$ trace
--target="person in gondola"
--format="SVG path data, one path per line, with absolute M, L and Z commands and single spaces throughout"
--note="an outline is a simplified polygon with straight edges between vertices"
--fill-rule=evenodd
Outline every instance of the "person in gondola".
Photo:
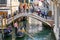
M 27 18 L 25 17 L 23 17 L 23 26 L 25 30 L 26 30 Z
M 17 20 L 14 24 L 15 31 L 15 35 L 17 35 L 17 31 L 18 25 Z
M 8 28 L 4 30 L 4 37 L 9 36 L 11 36 L 12 28 L 11 29 L 12 26 L 11 25 L 7 27 Z
M 17 35 L 17 37 L 23 37 L 24 35 L 23 27 L 19 27 L 21 28 L 18 28 Z

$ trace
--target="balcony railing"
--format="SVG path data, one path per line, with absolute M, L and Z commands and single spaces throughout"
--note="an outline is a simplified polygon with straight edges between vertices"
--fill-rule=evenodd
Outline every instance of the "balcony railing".
M 0 4 L 0 7 L 6 7 L 8 5 L 6 4 Z

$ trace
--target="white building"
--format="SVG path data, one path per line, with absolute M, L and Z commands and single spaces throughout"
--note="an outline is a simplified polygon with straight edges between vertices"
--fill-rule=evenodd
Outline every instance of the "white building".
M 13 13 L 14 11 L 18 10 L 19 3 L 18 0 L 0 0 L 0 12 L 3 11 L 8 13 L 9 14 Z M 11 10 L 12 10 L 12 11 L 11 12 Z
M 59 37 L 60 33 L 59 35 L 59 27 L 60 29 L 59 24 L 60 26 L 59 21 L 60 23 L 59 19 L 60 9 L 60 0 L 53 0 L 52 2 L 51 0 L 50 6 L 51 4 L 50 8 L 51 6 L 52 13 L 54 16 L 54 22 L 55 26 L 54 26 L 53 30 L 55 34 L 56 40 L 60 40 Z
M 12 3 L 11 7 L 12 5 L 12 13 L 14 13 L 17 9 L 18 11 L 19 4 L 21 4 L 17 1 L 19 0 L 12 0 L 11 4 Z
M 9 15 L 11 13 L 10 6 L 9 8 L 10 4 L 10 0 L 0 0 L 0 12 L 7 12 Z

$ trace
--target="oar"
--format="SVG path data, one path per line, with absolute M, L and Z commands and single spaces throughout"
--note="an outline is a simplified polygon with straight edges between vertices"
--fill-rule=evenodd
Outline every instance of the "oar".
M 29 34 L 23 29 L 23 32 L 28 35 L 28 36 L 34 40 L 34 37 L 33 37 Z

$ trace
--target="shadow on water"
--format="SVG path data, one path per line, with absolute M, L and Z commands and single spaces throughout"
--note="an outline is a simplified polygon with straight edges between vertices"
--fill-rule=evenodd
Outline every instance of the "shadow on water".
M 3 39 L 7 40 L 12 40 L 12 36 L 8 36 Z

